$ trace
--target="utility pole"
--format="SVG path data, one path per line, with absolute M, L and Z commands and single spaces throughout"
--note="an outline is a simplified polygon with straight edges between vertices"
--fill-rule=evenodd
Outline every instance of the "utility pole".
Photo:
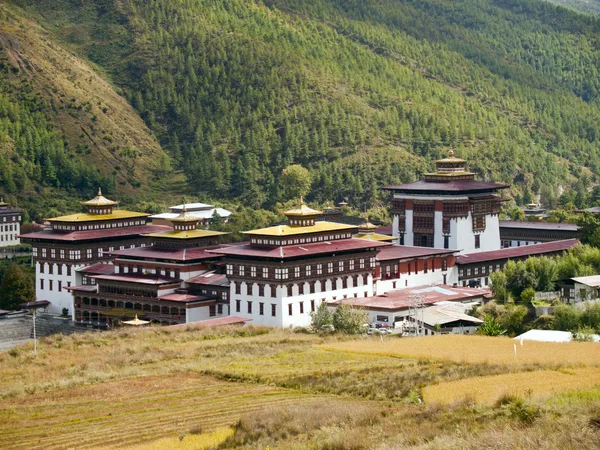
M 34 349 L 34 357 L 37 357 L 37 345 L 36 326 L 36 313 L 37 309 L 36 308 L 32 308 L 31 310 L 33 317 L 33 329 Z
M 411 317 L 414 326 L 412 335 L 416 336 L 421 336 L 424 329 L 423 321 L 424 305 L 424 297 L 420 295 L 411 295 L 409 298 L 409 317 Z

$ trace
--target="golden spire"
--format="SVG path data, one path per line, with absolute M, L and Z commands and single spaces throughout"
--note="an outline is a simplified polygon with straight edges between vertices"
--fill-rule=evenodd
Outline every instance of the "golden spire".
M 292 209 L 284 212 L 283 214 L 287 216 L 315 216 L 323 214 L 323 212 L 311 208 L 305 204 L 302 195 L 300 198 L 300 207 Z
M 117 204 L 118 204 L 118 202 L 110 200 L 104 197 L 102 194 L 101 188 L 98 188 L 98 192 L 97 196 L 93 199 L 88 201 L 82 202 L 80 203 L 87 206 L 113 206 Z
M 450 158 L 454 158 L 455 157 L 455 153 L 453 148 L 451 147 L 448 153 L 448 157 Z

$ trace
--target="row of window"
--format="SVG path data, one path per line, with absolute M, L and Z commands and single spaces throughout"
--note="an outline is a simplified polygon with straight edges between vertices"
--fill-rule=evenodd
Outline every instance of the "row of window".
M 3 220 L 1 221 L 5 222 L 10 221 L 14 222 L 22 220 L 20 216 L 12 216 L 12 219 L 7 220 L 7 216 L 3 216 Z
M 4 232 L 13 231 L 17 231 L 17 228 L 18 224 L 11 224 L 7 225 L 0 225 L 0 231 Z
M 146 224 L 145 220 L 132 220 L 134 221 L 111 222 L 107 223 L 84 225 L 71 225 L 53 224 L 53 230 L 70 231 L 82 231 L 117 228 L 132 226 L 141 226 Z
M 16 239 L 16 235 L 15 234 L 11 234 L 5 237 L 7 242 L 12 241 Z M 5 236 L 4 235 L 0 235 L 0 242 L 6 241 L 4 240 Z
M 62 292 L 63 288 L 63 281 L 61 280 L 57 280 L 57 290 L 58 292 Z M 48 290 L 50 291 L 54 291 L 54 280 L 48 280 Z M 45 280 L 40 278 L 39 281 L 40 285 L 39 283 L 40 290 L 44 290 L 45 288 Z M 70 287 L 72 282 L 68 281 L 67 282 L 67 286 L 65 287 Z
M 324 292 L 328 291 L 327 286 L 327 279 L 307 282 L 297 284 L 298 288 L 298 295 L 311 294 L 319 292 Z M 352 276 L 352 286 L 349 286 L 348 277 L 341 277 L 341 283 L 337 283 L 336 280 L 331 280 L 332 290 L 359 286 L 358 282 L 359 278 L 363 280 L 363 285 L 368 285 L 368 274 L 356 275 Z M 266 292 L 265 287 L 269 286 L 269 293 L 272 298 L 276 297 L 276 286 L 274 285 L 258 283 L 258 296 L 264 297 Z M 253 293 L 248 293 L 248 285 L 244 283 L 240 283 L 233 282 L 236 295 L 253 295 Z M 293 284 L 289 284 L 282 287 L 287 290 L 286 291 L 287 296 L 293 296 Z M 244 291 L 242 294 L 242 284 L 244 285 Z M 317 292 L 317 285 L 320 288 Z M 307 284 L 309 288 L 305 288 Z
M 44 259 L 49 257 L 56 260 L 57 256 L 62 260 L 68 259 L 71 260 L 78 260 L 82 259 L 82 253 L 86 259 L 91 259 L 95 257 L 103 258 L 105 250 L 109 252 L 114 251 L 117 247 L 111 246 L 106 249 L 100 248 L 93 249 L 89 248 L 83 250 L 79 249 L 68 249 L 68 253 L 66 249 L 44 248 L 33 247 L 32 252 L 34 258 L 40 256 Z M 127 246 L 123 245 L 119 246 L 120 251 L 128 248 L 135 248 L 136 244 L 131 244 Z M 143 243 L 139 246 L 146 247 L 146 243 Z
M 464 277 L 466 272 L 466 277 L 482 275 L 490 274 L 494 272 L 494 265 L 491 264 L 487 266 L 478 267 L 463 269 L 459 269 L 459 277 Z M 495 271 L 499 271 L 501 268 L 501 264 L 495 264 Z M 487 268 L 487 273 L 486 271 Z
M 291 245 L 311 243 L 321 242 L 335 240 L 351 238 L 353 234 L 349 233 L 344 233 L 340 234 L 322 235 L 314 236 L 302 237 L 283 239 L 278 239 L 254 238 L 250 240 L 252 244 L 281 246 L 279 245 Z
M 57 275 L 63 275 L 63 264 L 55 264 L 49 263 L 48 266 L 48 271 L 47 273 L 51 275 L 54 274 L 54 268 L 56 265 L 56 271 Z M 64 265 L 66 266 L 66 275 L 71 277 L 72 273 L 72 266 L 68 265 Z M 45 269 L 46 263 L 40 263 L 39 266 L 39 273 L 45 273 Z
M 253 314 L 254 309 L 253 306 L 254 301 L 246 301 L 246 314 Z M 261 302 L 258 302 L 258 315 L 265 316 L 265 303 Z M 272 317 L 277 317 L 277 305 L 271 302 L 270 307 L 270 313 Z M 305 313 L 305 302 L 298 302 L 299 311 L 300 315 Z M 240 314 L 242 307 L 242 300 L 236 300 L 236 312 Z M 310 311 L 313 312 L 316 310 L 316 300 L 310 300 Z M 292 316 L 294 312 L 293 304 L 291 302 L 288 306 L 288 315 Z
M 276 268 L 249 266 L 249 277 L 256 278 L 259 273 L 262 278 L 271 278 L 272 274 L 275 280 L 286 280 L 290 278 L 311 277 L 309 276 L 345 272 L 346 270 L 353 271 L 357 268 L 364 269 L 367 263 L 369 268 L 374 268 L 376 264 L 376 257 L 369 258 L 361 258 L 357 260 L 352 260 L 332 262 L 321 264 L 307 265 L 302 267 L 298 266 L 291 268 Z M 246 266 L 227 264 L 227 275 L 236 275 L 243 277 L 247 275 Z
M 172 270 L 168 268 L 155 267 L 153 268 L 145 268 L 141 265 L 136 266 L 130 265 L 118 264 L 118 273 L 123 274 L 131 274 L 135 273 L 140 274 L 154 274 L 158 276 L 162 276 L 174 278 L 179 279 L 181 278 L 181 273 L 180 269 L 176 269 Z

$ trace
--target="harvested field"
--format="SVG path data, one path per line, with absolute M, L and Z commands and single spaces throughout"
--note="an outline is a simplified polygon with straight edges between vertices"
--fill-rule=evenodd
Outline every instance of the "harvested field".
M 429 358 L 453 361 L 463 363 L 483 363 L 516 366 L 530 364 L 538 364 L 546 366 L 573 365 L 600 365 L 600 344 L 588 342 L 549 343 L 526 341 L 522 347 L 517 341 L 508 338 L 496 337 L 456 335 L 440 335 L 420 338 L 388 338 L 382 342 L 375 339 L 366 339 L 326 344 L 319 348 L 323 349 L 375 355 L 409 358 Z M 517 344 L 517 355 L 515 359 L 514 348 Z
M 600 387 L 600 368 L 595 367 L 591 368 L 583 368 L 524 372 L 482 377 L 476 377 L 441 383 L 436 385 L 428 386 L 423 389 L 423 398 L 426 403 L 453 403 L 467 399 L 474 400 L 478 403 L 493 404 L 503 396 L 508 395 L 526 397 L 545 397 L 551 394 L 597 386 Z
M 0 440 L 3 449 L 55 449 L 64 448 L 76 443 L 78 448 L 106 447 L 111 448 L 143 442 L 150 442 L 166 436 L 179 436 L 197 428 L 208 431 L 234 424 L 243 414 L 272 407 L 314 401 L 318 396 L 302 394 L 296 391 L 261 385 L 248 385 L 219 381 L 212 378 L 193 374 L 181 374 L 167 377 L 142 377 L 61 391 L 35 395 L 3 401 L 0 407 Z

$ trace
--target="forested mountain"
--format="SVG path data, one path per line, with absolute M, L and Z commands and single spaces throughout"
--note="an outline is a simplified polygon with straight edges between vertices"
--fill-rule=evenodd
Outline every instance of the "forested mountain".
M 600 0 L 546 0 L 556 4 L 557 4 L 582 12 L 596 15 L 600 14 Z
M 157 138 L 162 149 L 153 149 L 146 177 L 134 176 L 133 196 L 150 180 L 176 178 L 178 169 L 186 175 L 190 190 L 178 193 L 236 200 L 253 207 L 267 207 L 282 199 L 277 184 L 284 167 L 298 163 L 310 169 L 313 181 L 309 199 L 321 201 L 347 199 L 356 206 L 370 205 L 382 200 L 381 185 L 415 179 L 452 145 L 482 177 L 515 184 L 513 195 L 521 202 L 540 192 L 547 203 L 555 202 L 563 190 L 576 193 L 569 197 L 582 204 L 586 191 L 600 176 L 600 98 L 599 20 L 538 0 L 13 0 L 6 8 L 16 21 L 34 19 L 49 33 L 43 37 L 52 48 L 64 47 L 92 65 L 130 103 Z M 43 129 L 61 129 L 62 118 L 47 101 L 43 107 L 14 95 L 28 114 L 39 114 Z M 111 152 L 137 168 L 137 159 L 126 155 L 146 155 L 146 142 Z M 91 163 L 113 177 L 115 189 L 122 190 L 129 179 L 125 166 L 107 172 L 98 158 Z M 23 75 L 35 93 L 36 77 Z M 68 141 L 65 152 L 72 155 L 74 142 Z M 14 65 L 4 64 L 6 74 L 15 72 Z M 29 153 L 19 149 L 20 158 L 28 161 Z

